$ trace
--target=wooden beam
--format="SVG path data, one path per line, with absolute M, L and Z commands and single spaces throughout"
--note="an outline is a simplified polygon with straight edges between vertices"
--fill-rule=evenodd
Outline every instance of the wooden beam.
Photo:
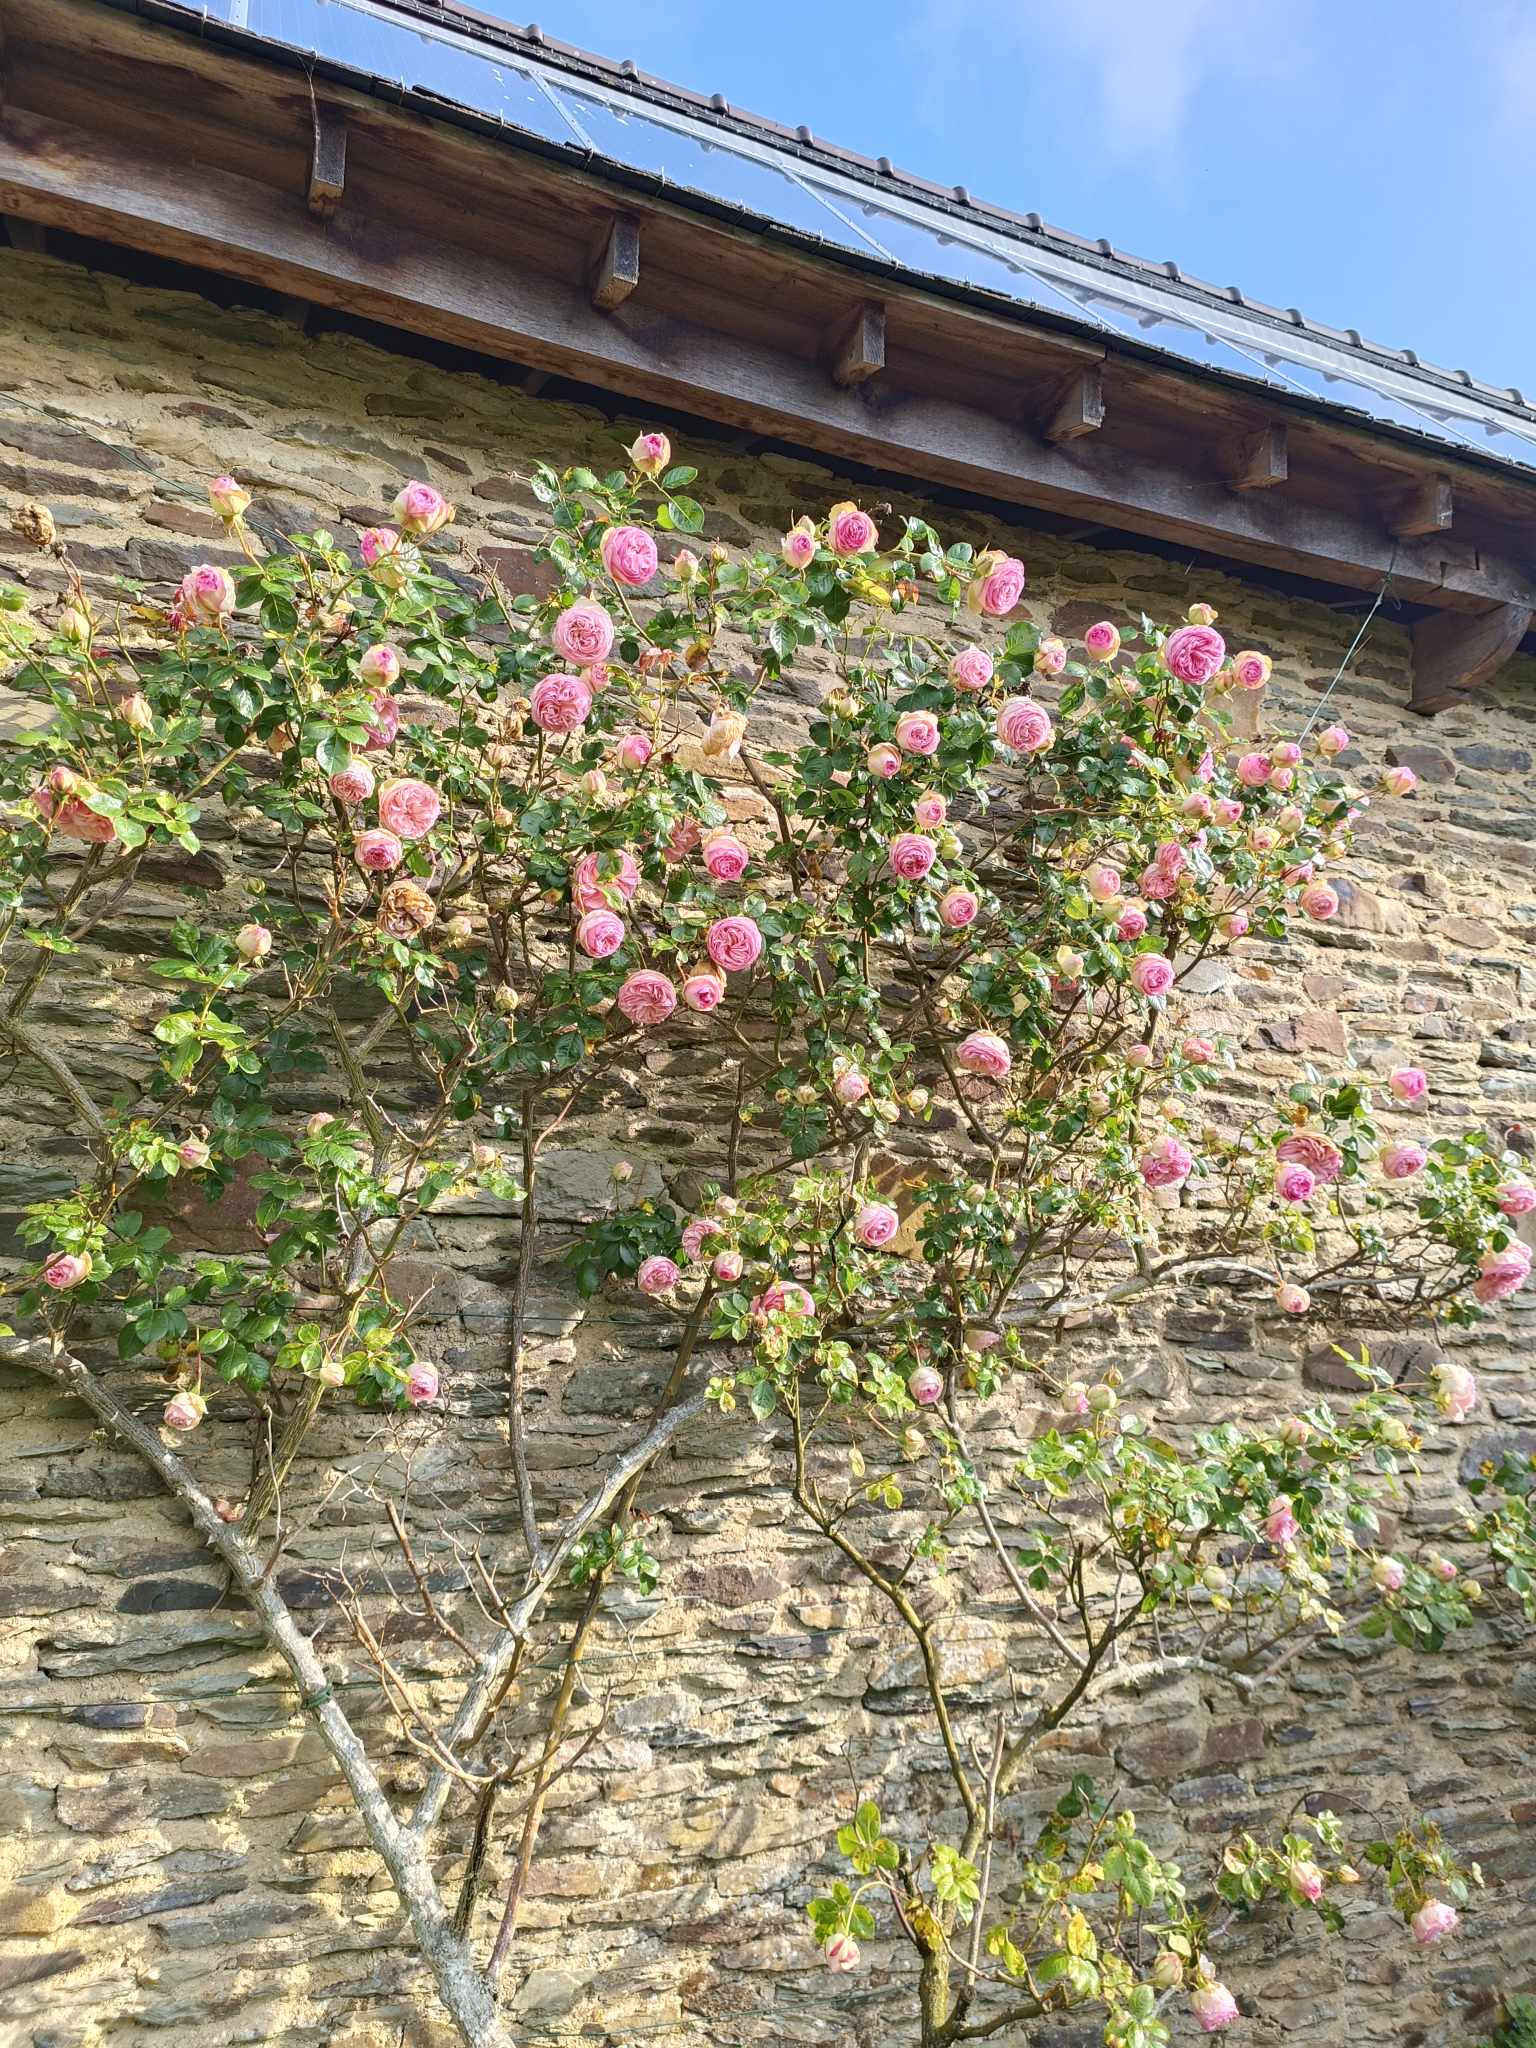
M 1068 442 L 1097 431 L 1103 424 L 1105 415 L 1102 364 L 1094 363 L 1075 373 L 1061 388 L 1044 415 L 1040 426 L 1045 440 L 1053 445 Z
M 1286 483 L 1288 475 L 1288 436 L 1286 427 L 1278 423 L 1270 423 L 1239 440 L 1232 451 L 1225 479 L 1232 490 L 1242 491 L 1267 489 Z
M 886 316 L 884 304 L 867 300 L 857 308 L 851 320 L 840 331 L 831 351 L 831 374 L 833 383 L 842 388 L 853 388 L 879 374 L 885 368 Z
M 313 136 L 307 200 L 310 213 L 320 220 L 328 220 L 333 216 L 345 190 L 347 132 L 344 118 L 338 110 L 316 101 L 313 110 Z
M 1451 706 L 1489 680 L 1516 650 L 1536 615 L 1536 606 L 1503 604 L 1481 613 L 1437 612 L 1417 622 L 1412 629 L 1412 688 L 1408 708 L 1426 716 Z
M 591 289 L 591 304 L 599 311 L 613 311 L 638 288 L 640 274 L 640 225 L 633 216 L 617 214 L 611 223 L 593 274 Z
M 1399 538 L 1422 537 L 1446 532 L 1452 527 L 1454 512 L 1453 493 L 1450 479 L 1444 476 L 1434 476 L 1409 484 L 1406 489 L 1389 493 L 1384 500 L 1388 532 Z
M 781 346 L 771 334 L 749 338 L 704 325 L 710 304 L 647 307 L 638 296 L 607 315 L 593 310 L 587 291 L 533 267 L 506 264 L 496 250 L 414 227 L 391 208 L 391 183 L 348 196 L 346 235 L 336 235 L 268 185 L 208 166 L 193 179 L 177 155 L 14 107 L 0 132 L 0 209 L 202 267 L 605 389 L 893 472 L 1341 585 L 1375 591 L 1390 565 L 1398 596 L 1448 609 L 1482 611 L 1499 603 L 1536 604 L 1536 573 L 1492 547 L 1454 546 L 1442 538 L 1389 540 L 1373 507 L 1311 505 L 1281 491 L 1232 492 L 1222 480 L 1088 433 L 1067 450 L 977 404 L 918 390 L 876 415 L 862 393 L 832 385 L 824 362 Z
M 10 245 L 17 250 L 37 254 L 47 254 L 47 230 L 35 221 L 9 216 L 5 220 L 5 226 Z

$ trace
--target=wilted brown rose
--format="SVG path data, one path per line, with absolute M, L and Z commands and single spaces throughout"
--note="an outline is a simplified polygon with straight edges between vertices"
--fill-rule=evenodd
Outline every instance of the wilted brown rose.
M 377 920 L 379 928 L 391 937 L 403 939 L 412 937 L 429 928 L 435 922 L 437 911 L 431 897 L 417 884 L 408 880 L 399 880 L 387 885 L 380 899 Z
M 41 549 L 51 548 L 56 539 L 56 529 L 53 517 L 47 507 L 33 502 L 28 502 L 19 507 L 13 515 L 13 530 L 24 540 Z

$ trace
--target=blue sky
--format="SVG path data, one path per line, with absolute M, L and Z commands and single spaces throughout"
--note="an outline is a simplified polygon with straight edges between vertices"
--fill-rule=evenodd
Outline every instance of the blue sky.
M 505 17 L 526 22 L 532 5 L 546 33 L 791 124 L 808 123 L 817 135 L 996 201 L 1270 301 L 1536 397 L 1536 269 L 1531 262 L 1531 195 L 1536 166 L 1536 0 L 886 0 L 806 6 L 805 0 L 520 0 L 488 0 Z

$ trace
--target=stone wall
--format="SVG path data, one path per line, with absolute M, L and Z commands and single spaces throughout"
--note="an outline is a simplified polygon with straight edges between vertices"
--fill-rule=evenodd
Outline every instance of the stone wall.
M 447 2039 L 421 2007 L 392 1896 L 294 1698 L 180 1518 L 136 1461 L 92 1432 L 83 1410 L 18 1377 L 0 1411 L 0 2048 L 175 2042 L 374 2048 Z M 614 1595 L 585 1670 L 595 1698 L 612 1691 L 609 1729 L 551 1801 L 512 1983 L 524 2036 L 640 2048 L 905 2042 L 882 1988 L 907 1959 L 877 1945 L 863 1975 L 830 1981 L 805 1937 L 803 1910 L 850 1767 L 869 1785 L 889 1776 L 891 1808 L 932 1812 L 943 1795 L 907 1648 L 792 1518 L 780 1447 L 747 1424 L 696 1431 L 645 1491 L 667 1577 L 657 1601 Z M 458 501 L 464 535 L 525 586 L 533 506 L 517 475 L 533 459 L 594 461 L 632 436 L 634 422 L 282 319 L 32 255 L 0 253 L 0 504 L 45 500 L 87 574 L 169 577 L 223 549 L 203 480 L 230 469 L 254 489 L 263 522 L 347 532 L 378 517 L 399 477 L 428 475 Z M 1251 2038 L 1399 2046 L 1460 2042 L 1495 1989 L 1528 1985 L 1536 1968 L 1535 1684 L 1512 1632 L 1483 1626 L 1453 1665 L 1355 1643 L 1300 1660 L 1291 1697 L 1249 1701 L 1187 1675 L 1092 1719 L 1053 1759 L 1116 1780 L 1162 1843 L 1186 1842 L 1192 1868 L 1235 1823 L 1263 1820 L 1314 1790 L 1387 1821 L 1430 1814 L 1491 1882 L 1465 1938 L 1423 1957 L 1369 1905 L 1321 1957 L 1276 1916 L 1245 1933 L 1229 1974 L 1259 2017 Z M 1336 923 L 1284 951 L 1253 942 L 1209 986 L 1198 1022 L 1234 1036 L 1258 1092 L 1301 1054 L 1370 1064 L 1412 1055 L 1434 1071 L 1438 1105 L 1498 1129 L 1536 1114 L 1535 664 L 1516 660 L 1484 695 L 1426 725 L 1407 716 L 1407 638 L 1387 612 L 1333 702 L 1370 752 L 1417 768 L 1418 797 L 1370 815 Z M 284 1584 L 336 1636 L 321 1570 L 349 1534 L 348 1489 L 408 1451 L 413 1485 L 472 1503 L 491 1547 L 513 1526 L 498 1414 L 515 1221 L 484 1199 L 441 1213 L 414 1247 L 451 1399 L 447 1415 L 400 1432 L 320 1429 L 297 1496 Z M 1062 630 L 1210 598 L 1232 637 L 1276 656 L 1265 727 L 1293 732 L 1342 658 L 1357 617 L 1134 549 L 994 525 L 952 506 L 934 515 L 953 536 L 1001 540 L 1030 564 L 1030 614 Z M 534 1449 L 544 1498 L 572 1499 L 596 1444 L 643 1409 L 677 1333 L 619 1298 L 580 1314 L 550 1257 L 535 1290 Z M 1136 1371 L 1166 1427 L 1257 1414 L 1339 1381 L 1327 1347 L 1191 1296 L 1162 1315 L 1083 1335 L 1084 1362 L 1112 1356 Z M 33 1018 L 66 1033 L 87 1080 L 134 1071 L 154 993 L 138 965 L 158 926 L 191 900 L 216 918 L 220 878 L 240 852 L 238 819 L 214 832 L 205 858 L 160 872 L 153 893 Z M 654 1098 L 622 1105 L 553 1161 L 551 1221 L 590 1214 L 619 1150 L 681 1198 L 710 1151 L 706 1123 L 680 1108 L 698 1073 L 660 1057 Z M 699 441 L 713 530 L 735 542 L 845 495 L 919 503 L 797 458 Z M 1455 1481 L 1511 1431 L 1536 1429 L 1525 1312 L 1473 1347 L 1485 1403 L 1452 1448 L 1435 1450 L 1420 1520 L 1430 1530 L 1455 1515 Z M 64 1183 L 78 1154 L 39 1073 L 7 1073 L 0 1255 L 14 1255 L 13 1211 Z M 979 1598 L 935 1579 L 950 1667 L 977 1696 L 1001 1675 L 1003 1588 L 982 1574 Z M 241 1488 L 240 1418 L 217 1403 L 198 1445 L 214 1486 Z M 47 590 L 52 567 L 0 534 L 0 573 Z M 990 1470 L 1022 1424 L 1010 1397 L 977 1430 Z M 392 1759 L 401 1786 L 420 1771 L 403 1745 Z

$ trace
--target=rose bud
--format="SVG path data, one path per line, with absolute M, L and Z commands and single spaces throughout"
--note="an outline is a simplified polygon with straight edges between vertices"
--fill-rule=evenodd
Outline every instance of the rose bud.
M 223 475 L 213 479 L 208 486 L 208 499 L 213 510 L 226 524 L 233 525 L 241 519 L 253 500 L 233 476 Z
M 319 1111 L 312 1114 L 306 1122 L 306 1135 L 311 1141 L 319 1138 L 326 1129 L 337 1120 L 330 1112 Z
M 206 1400 L 196 1389 L 180 1389 L 167 1403 L 163 1412 L 163 1421 L 166 1426 L 181 1431 L 188 1431 L 198 1426 L 206 1411 Z
M 672 452 L 669 438 L 662 432 L 641 433 L 627 450 L 634 467 L 643 474 L 653 478 L 660 475 L 670 462 Z
M 270 930 L 257 923 L 249 923 L 240 928 L 235 937 L 235 947 L 245 961 L 253 963 L 262 960 L 270 952 L 273 941 Z
M 150 705 L 141 692 L 130 692 L 116 704 L 116 716 L 133 731 L 141 732 L 149 729 L 153 722 L 153 714 Z
M 76 649 L 84 652 L 90 648 L 94 633 L 94 622 L 89 612 L 77 606 L 70 605 L 64 608 L 59 615 L 56 627 L 59 636 Z
M 1186 619 L 1189 624 L 1197 626 L 1210 627 L 1217 623 L 1219 615 L 1211 605 L 1205 602 L 1198 602 L 1191 605 L 1186 612 Z
M 211 1150 L 205 1141 L 195 1138 L 187 1138 L 178 1148 L 178 1157 L 182 1165 L 190 1170 L 196 1170 L 207 1166 L 211 1158 Z

